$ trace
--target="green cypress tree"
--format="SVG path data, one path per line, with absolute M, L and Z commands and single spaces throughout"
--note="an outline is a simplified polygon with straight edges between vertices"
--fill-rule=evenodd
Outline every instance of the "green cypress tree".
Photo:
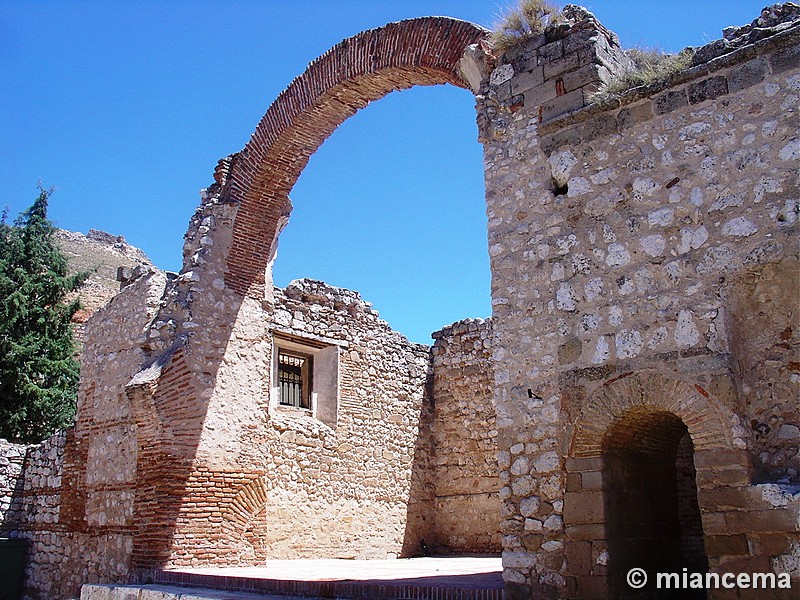
M 7 224 L 5 212 L 0 222 L 0 437 L 13 441 L 30 443 L 42 440 L 58 429 L 69 425 L 74 417 L 80 366 L 74 357 L 74 344 L 71 319 L 79 307 L 78 299 L 67 302 L 67 296 L 85 281 L 87 273 L 68 276 L 67 260 L 54 241 L 55 226 L 47 218 L 48 199 L 52 191 L 40 188 L 40 194 L 32 206 L 11 225 Z

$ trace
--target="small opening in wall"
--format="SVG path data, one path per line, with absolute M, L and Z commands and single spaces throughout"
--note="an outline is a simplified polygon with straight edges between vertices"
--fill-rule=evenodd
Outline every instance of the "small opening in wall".
M 556 196 L 566 195 L 568 192 L 568 184 L 564 183 L 563 185 L 559 185 L 557 181 L 553 177 L 552 181 L 552 185 L 553 195 Z
M 311 409 L 312 372 L 312 356 L 295 353 L 291 353 L 280 349 L 278 355 L 279 404 L 307 409 Z
M 335 429 L 337 420 L 339 389 L 339 345 L 332 343 L 327 343 L 317 339 L 307 339 L 275 332 L 273 339 L 273 355 L 271 395 L 270 402 L 272 409 L 301 409 L 310 416 Z

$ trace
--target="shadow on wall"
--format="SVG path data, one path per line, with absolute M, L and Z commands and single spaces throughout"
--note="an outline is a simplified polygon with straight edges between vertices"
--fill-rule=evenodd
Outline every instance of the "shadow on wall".
M 755 482 L 785 481 L 796 485 L 800 484 L 800 424 L 797 420 L 797 401 L 793 389 L 794 382 L 800 379 L 800 310 L 797 305 L 800 294 L 800 261 L 796 255 L 759 265 L 762 256 L 752 256 L 753 265 L 728 283 L 725 289 L 725 305 L 729 312 L 732 364 L 737 384 L 738 413 L 750 415 L 749 429 L 753 432 L 752 452 Z

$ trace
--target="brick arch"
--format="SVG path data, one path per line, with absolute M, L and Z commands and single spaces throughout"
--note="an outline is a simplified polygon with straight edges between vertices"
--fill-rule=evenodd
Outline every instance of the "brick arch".
M 259 538 L 269 531 L 266 518 L 264 516 L 269 504 L 270 480 L 264 475 L 260 474 L 236 489 L 236 495 L 221 507 L 222 517 L 217 537 L 218 549 L 227 555 L 227 560 L 234 564 L 251 564 L 255 561 L 267 559 Z
M 618 597 L 626 556 L 619 563 L 621 550 L 619 524 L 620 505 L 612 502 L 620 497 L 619 464 L 633 465 L 633 470 L 644 467 L 629 462 L 630 451 L 654 457 L 674 448 L 682 465 L 678 477 L 678 489 L 671 492 L 686 500 L 679 504 L 687 509 L 692 493 L 697 499 L 691 511 L 684 510 L 675 525 L 680 536 L 681 554 L 697 562 L 718 560 L 718 556 L 704 550 L 708 543 L 706 533 L 715 527 L 713 519 L 725 508 L 718 505 L 713 495 L 717 473 L 725 471 L 730 481 L 745 482 L 749 479 L 748 455 L 744 449 L 746 440 L 733 432 L 734 414 L 699 384 L 680 380 L 658 373 L 625 373 L 607 381 L 590 395 L 583 404 L 584 412 L 574 425 L 565 467 L 566 479 L 563 513 L 566 555 L 586 558 L 568 563 L 566 575 L 571 598 Z M 646 514 L 666 514 L 649 501 L 636 506 L 655 507 L 654 512 L 637 515 L 644 523 Z M 591 559 L 600 555 L 607 559 L 601 563 Z M 628 451 L 628 456 L 619 456 L 620 451 Z M 675 550 L 670 556 L 673 560 L 677 554 Z
M 629 374 L 609 380 L 594 393 L 587 404 L 588 409 L 576 423 L 570 449 L 571 456 L 578 458 L 601 456 L 606 437 L 610 431 L 632 413 L 640 413 L 645 420 L 653 412 L 670 413 L 679 418 L 687 427 L 696 451 L 732 448 L 742 444 L 743 439 L 735 445 L 729 424 L 732 414 L 700 385 L 688 383 L 659 374 L 647 374 Z
M 233 500 L 223 513 L 223 520 L 225 527 L 236 534 L 241 535 L 258 515 L 264 512 L 268 502 L 268 492 L 267 479 L 262 475 L 240 488 Z
M 392 23 L 380 28 L 365 31 L 341 42 L 311 63 L 305 72 L 291 83 L 269 108 L 243 150 L 220 164 L 215 175 L 225 200 L 240 205 L 233 227 L 233 237 L 227 261 L 226 283 L 238 292 L 256 294 L 263 287 L 265 270 L 274 253 L 277 238 L 292 208 L 288 195 L 312 154 L 339 125 L 362 108 L 393 91 L 420 85 L 451 84 L 465 89 L 469 86 L 457 66 L 466 48 L 485 37 L 489 31 L 471 23 L 446 17 L 426 17 Z

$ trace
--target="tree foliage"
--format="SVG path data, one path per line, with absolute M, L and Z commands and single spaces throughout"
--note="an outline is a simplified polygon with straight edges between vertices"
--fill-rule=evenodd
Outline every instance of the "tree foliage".
M 13 225 L 8 225 L 5 212 L 0 222 L 0 437 L 19 442 L 37 442 L 52 434 L 57 429 L 70 425 L 74 415 L 80 364 L 75 360 L 71 318 L 79 307 L 78 299 L 68 301 L 68 296 L 82 284 L 88 274 L 67 275 L 67 260 L 54 241 L 55 226 L 47 218 L 48 199 L 52 191 L 40 188 L 40 194 L 31 207 L 18 218 Z

